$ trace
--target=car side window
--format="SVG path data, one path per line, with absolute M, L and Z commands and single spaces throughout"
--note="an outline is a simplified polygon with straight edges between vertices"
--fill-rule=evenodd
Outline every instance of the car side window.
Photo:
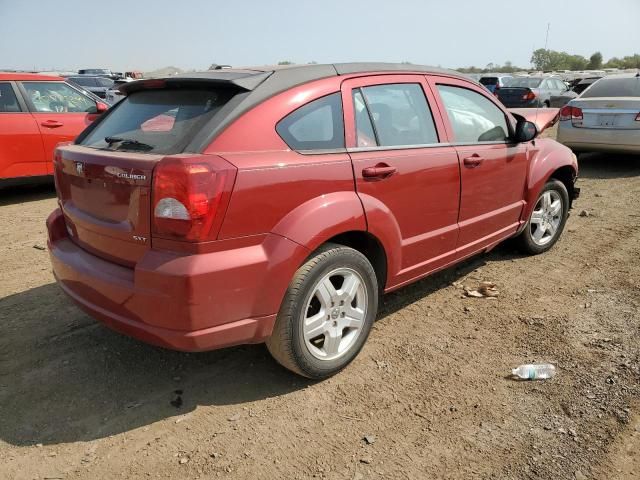
M 0 113 L 15 113 L 21 111 L 17 98 L 10 83 L 4 83 L 0 82 Z
M 21 82 L 36 112 L 53 112 L 58 113 L 91 112 L 95 111 L 96 106 L 95 102 L 88 97 L 63 82 Z
M 343 115 L 341 94 L 338 92 L 315 100 L 297 109 L 279 121 L 276 127 L 276 131 L 292 150 L 325 150 L 345 148 Z
M 361 89 L 353 90 L 352 94 L 353 98 L 356 133 L 356 141 L 357 147 L 373 147 L 377 146 L 376 136 L 368 109 L 361 91 Z
M 363 99 L 373 123 L 373 128 L 378 146 L 405 146 L 431 144 L 438 143 L 438 138 L 433 118 L 424 93 L 420 84 L 390 84 L 371 86 L 361 88 Z M 362 140 L 358 137 L 358 145 L 360 146 Z M 358 108 L 356 104 L 356 116 Z
M 504 142 L 508 139 L 509 131 L 506 116 L 495 104 L 481 94 L 469 89 L 446 85 L 436 85 L 443 102 L 453 129 L 455 143 Z

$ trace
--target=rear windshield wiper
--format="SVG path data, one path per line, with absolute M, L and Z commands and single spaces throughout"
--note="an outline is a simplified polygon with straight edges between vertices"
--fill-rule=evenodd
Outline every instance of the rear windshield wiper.
M 120 145 L 115 148 L 117 148 L 127 147 L 141 150 L 146 151 L 152 150 L 154 147 L 145 143 L 132 139 L 121 138 L 121 137 L 108 136 L 103 139 L 110 147 L 117 142 Z

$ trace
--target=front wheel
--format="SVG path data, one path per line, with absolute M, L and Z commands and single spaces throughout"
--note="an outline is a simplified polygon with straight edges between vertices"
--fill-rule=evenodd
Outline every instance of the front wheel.
M 277 318 L 272 335 L 266 342 L 271 355 L 283 366 L 296 373 L 312 379 L 323 379 L 335 374 L 349 364 L 357 355 L 366 341 L 376 316 L 378 303 L 378 286 L 375 271 L 366 257 L 352 248 L 328 243 L 316 252 L 296 273 L 287 291 Z
M 529 254 L 539 254 L 548 251 L 558 240 L 564 228 L 568 214 L 569 204 L 569 196 L 565 186 L 560 180 L 552 179 L 546 183 L 539 196 L 525 228 L 518 237 L 519 247 Z

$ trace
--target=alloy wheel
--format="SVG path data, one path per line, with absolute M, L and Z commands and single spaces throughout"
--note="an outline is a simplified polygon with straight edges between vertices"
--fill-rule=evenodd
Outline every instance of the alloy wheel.
M 306 347 L 315 358 L 322 360 L 333 360 L 346 354 L 355 343 L 362 331 L 366 318 L 368 301 L 365 283 L 359 273 L 349 268 L 337 268 L 324 275 L 314 286 L 306 301 L 306 307 L 303 311 L 303 327 L 302 331 Z
M 543 246 L 547 244 L 553 240 L 557 234 L 562 221 L 563 213 L 563 202 L 562 198 L 558 192 L 554 190 L 547 190 L 540 196 L 532 213 L 529 225 L 529 231 L 531 238 L 536 245 Z

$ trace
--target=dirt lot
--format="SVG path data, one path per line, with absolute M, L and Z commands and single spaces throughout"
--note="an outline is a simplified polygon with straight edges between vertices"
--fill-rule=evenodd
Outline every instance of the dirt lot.
M 109 331 L 75 308 L 53 283 L 46 250 L 44 220 L 55 204 L 52 188 L 26 188 L 0 192 L 0 474 L 1 479 L 213 478 L 302 478 L 353 479 L 385 478 L 606 479 L 640 478 L 640 325 L 640 159 L 592 154 L 581 158 L 581 197 L 571 215 L 563 237 L 553 250 L 539 257 L 522 257 L 508 244 L 386 297 L 372 336 L 358 359 L 344 372 L 327 381 L 315 383 L 296 378 L 273 363 L 263 346 L 248 346 L 201 354 L 182 354 L 151 347 Z M 556 378 L 543 382 L 517 382 L 506 377 L 514 366 L 529 361 L 552 361 L 560 368 Z M 496 282 L 501 294 L 496 300 L 463 298 L 461 285 L 477 285 L 482 279 Z

